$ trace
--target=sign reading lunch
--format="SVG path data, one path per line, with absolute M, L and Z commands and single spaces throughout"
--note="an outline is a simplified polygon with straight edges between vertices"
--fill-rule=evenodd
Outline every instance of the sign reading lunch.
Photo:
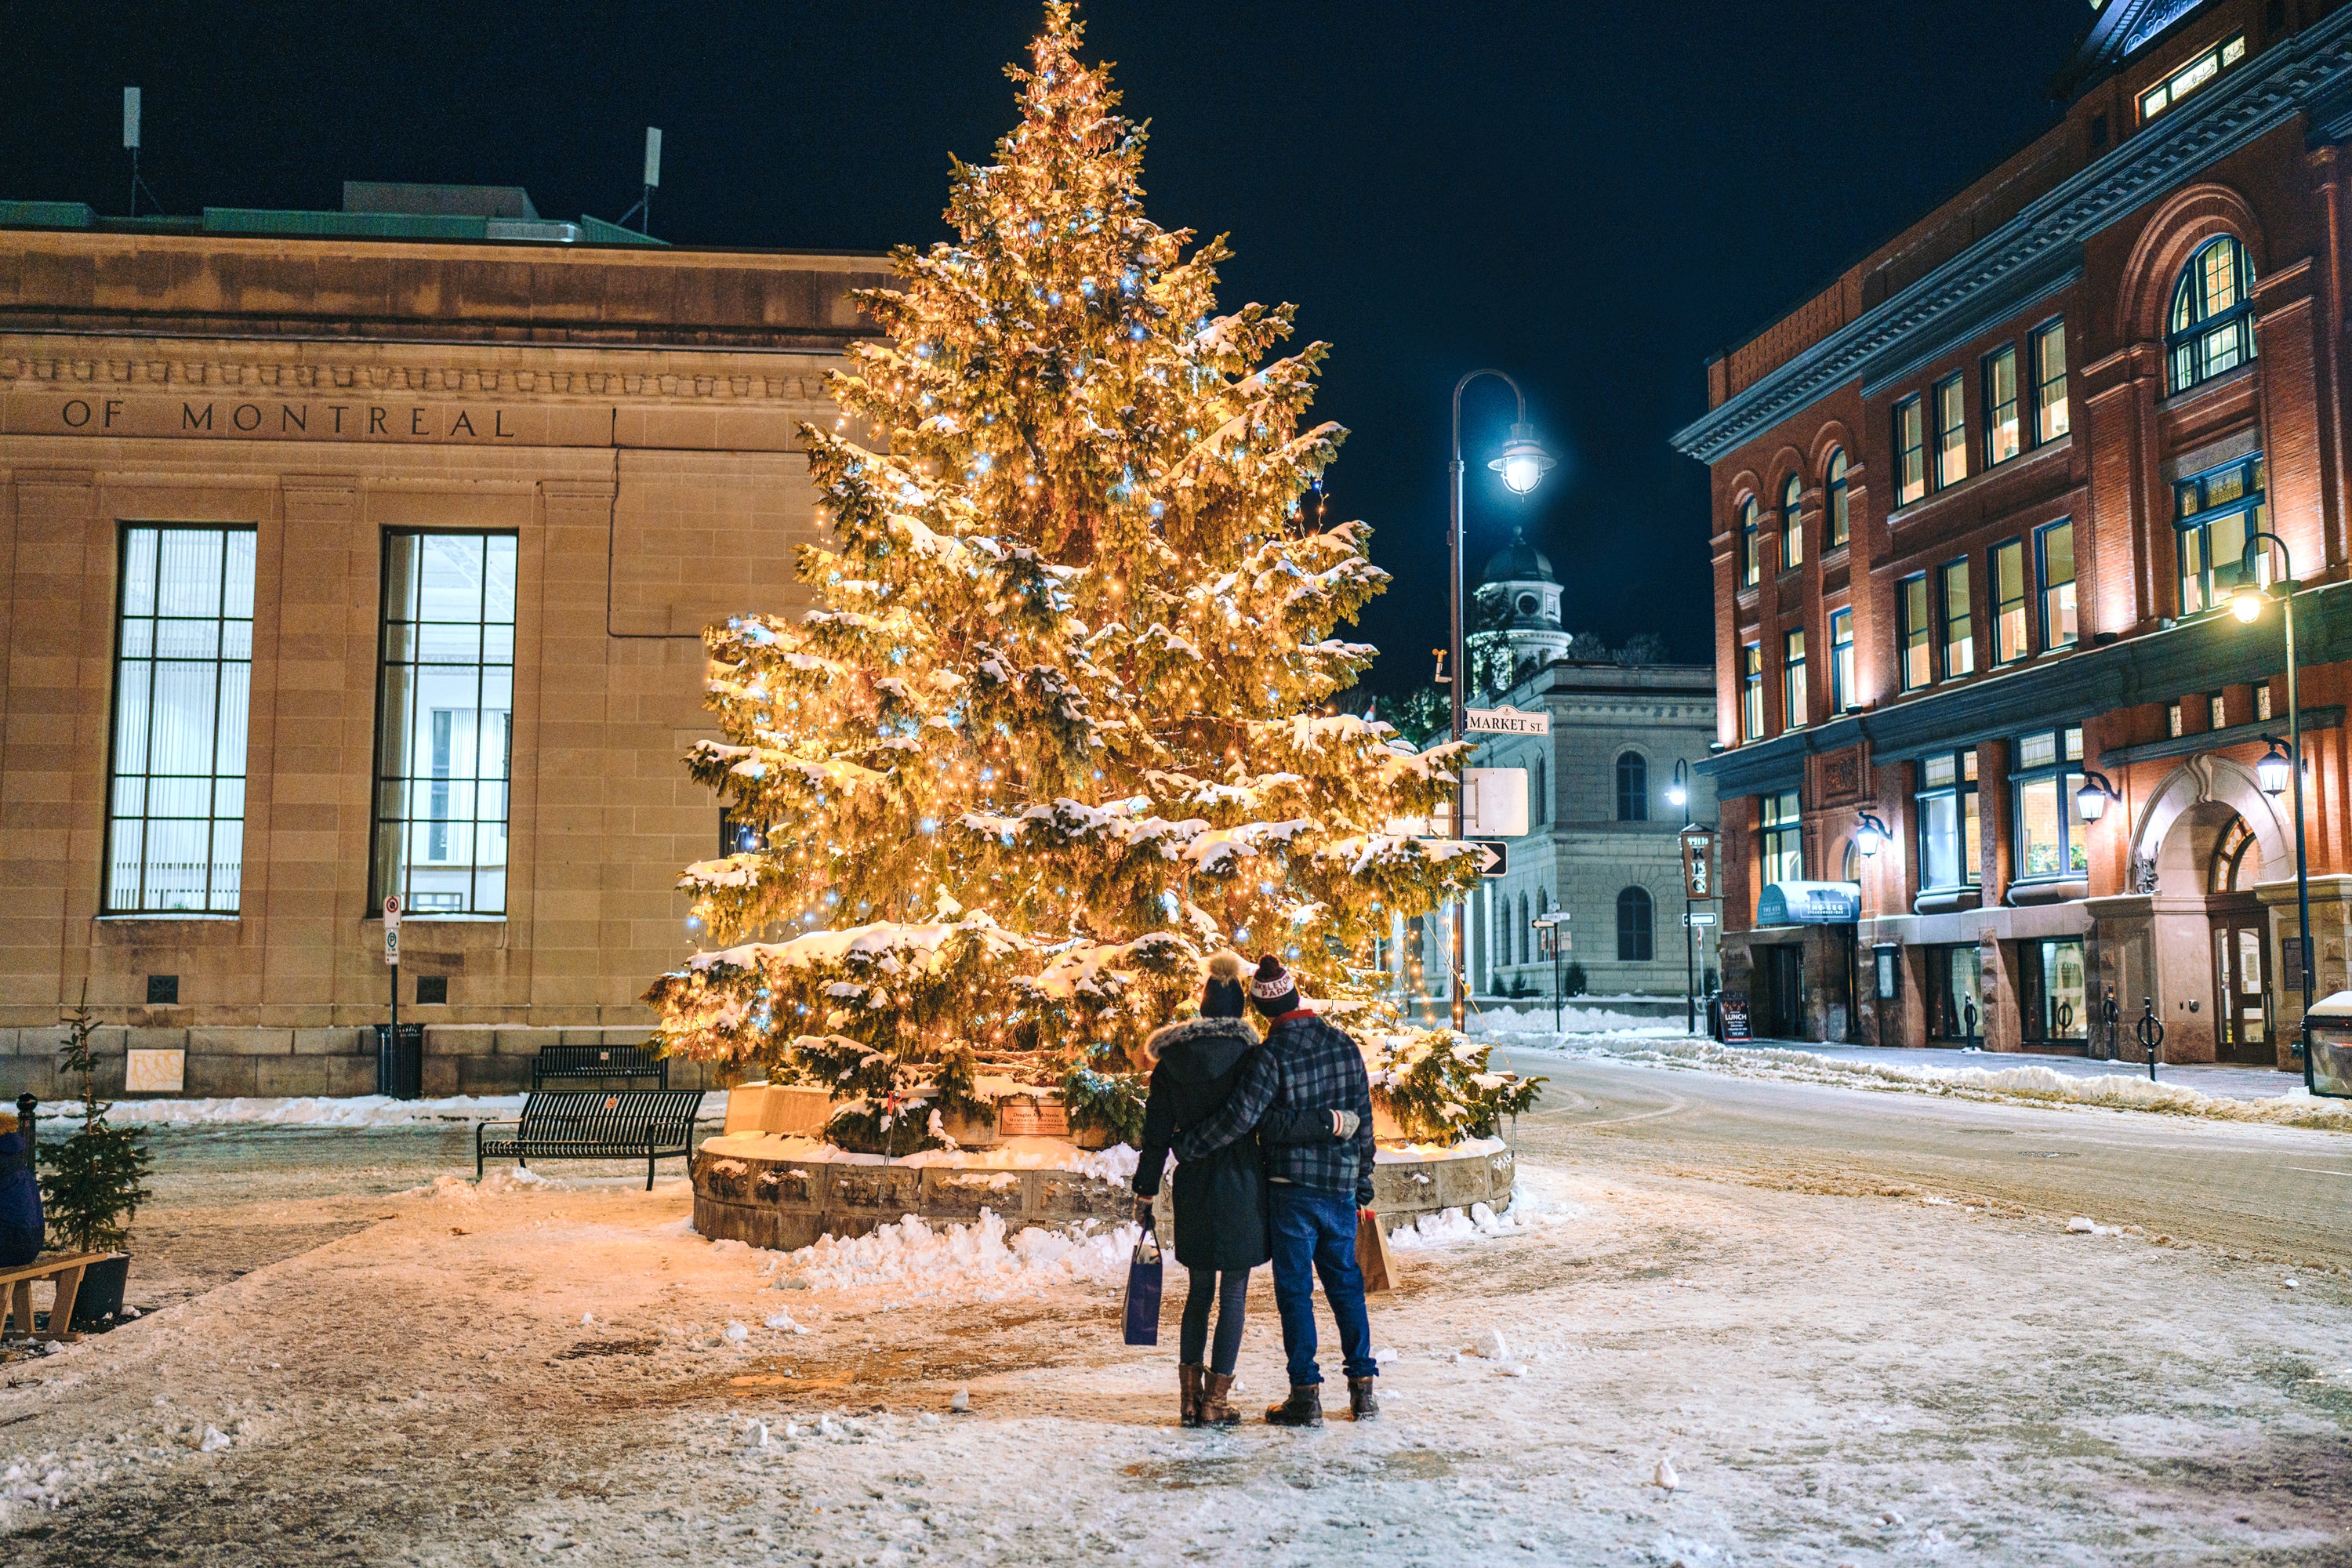
M 1488 710 L 1469 709 L 1465 710 L 1465 731 L 1471 733 L 1485 733 L 1548 736 L 1549 732 L 1549 719 L 1548 711 L 1524 712 L 1508 704 Z
M 298 441 L 478 443 L 482 445 L 606 445 L 612 436 L 610 406 L 484 405 L 371 397 L 289 400 L 272 397 L 59 395 L 54 391 L 43 394 L 13 393 L 0 398 L 0 432 L 15 435 L 106 436 L 139 438 L 294 440 Z

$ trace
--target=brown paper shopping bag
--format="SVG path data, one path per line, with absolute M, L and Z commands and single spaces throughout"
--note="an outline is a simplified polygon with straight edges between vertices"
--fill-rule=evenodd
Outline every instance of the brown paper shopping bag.
M 1377 1215 L 1370 1208 L 1359 1210 L 1359 1224 L 1356 1243 L 1357 1258 L 1367 1292 L 1387 1292 L 1395 1289 L 1396 1274 L 1392 1253 L 1384 1230 Z

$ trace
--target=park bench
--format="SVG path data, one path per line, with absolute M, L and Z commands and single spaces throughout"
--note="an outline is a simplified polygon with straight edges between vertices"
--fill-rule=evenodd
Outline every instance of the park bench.
M 554 1159 L 645 1158 L 647 1167 L 647 1190 L 653 1186 L 656 1160 L 673 1156 L 691 1159 L 693 1128 L 702 1098 L 701 1092 L 662 1090 L 615 1093 L 534 1091 L 528 1097 L 520 1117 L 514 1121 L 494 1121 L 477 1124 L 477 1178 L 480 1180 L 487 1157 L 513 1157 L 525 1167 L 530 1156 Z M 512 1136 L 489 1137 L 490 1128 L 514 1126 Z
M 70 1327 L 75 1301 L 87 1267 L 117 1256 L 104 1251 L 54 1255 L 13 1269 L 0 1270 L 0 1307 L 5 1309 L 17 1336 L 68 1342 L 79 1339 Z M 43 1278 L 55 1280 L 56 1294 L 46 1331 L 36 1332 L 31 1285 Z
M 532 1060 L 532 1089 L 537 1091 L 546 1081 L 613 1078 L 655 1078 L 665 1090 L 667 1087 L 667 1059 L 654 1058 L 646 1047 L 639 1046 L 555 1045 L 542 1047 Z

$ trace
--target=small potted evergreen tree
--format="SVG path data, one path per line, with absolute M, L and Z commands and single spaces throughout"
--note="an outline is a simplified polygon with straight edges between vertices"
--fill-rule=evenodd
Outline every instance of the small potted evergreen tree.
M 110 1126 L 104 1118 L 110 1106 L 99 1100 L 90 1038 L 97 1026 L 84 1004 L 63 1018 L 66 1034 L 58 1058 L 62 1071 L 81 1076 L 81 1125 L 58 1145 L 37 1144 L 41 1164 L 47 1168 L 41 1179 L 44 1215 L 53 1247 L 70 1251 L 122 1251 L 136 1208 L 151 1194 L 143 1184 L 151 1157 L 129 1128 Z M 130 1259 L 127 1254 L 88 1268 L 74 1305 L 72 1328 L 97 1328 L 121 1314 Z

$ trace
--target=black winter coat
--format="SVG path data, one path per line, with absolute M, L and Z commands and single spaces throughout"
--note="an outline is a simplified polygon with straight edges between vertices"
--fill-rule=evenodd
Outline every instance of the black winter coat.
M 1150 1078 L 1140 1154 L 1133 1188 L 1139 1197 L 1156 1195 L 1169 1149 L 1178 1132 L 1204 1121 L 1223 1105 L 1259 1041 L 1241 1019 L 1200 1018 L 1170 1025 L 1152 1035 L 1149 1049 L 1159 1058 Z M 1181 1163 L 1173 1174 L 1174 1247 L 1178 1262 L 1189 1268 L 1246 1269 L 1266 1263 L 1270 1256 L 1265 1184 L 1256 1142 L 1246 1137 L 1227 1143 L 1203 1160 Z

